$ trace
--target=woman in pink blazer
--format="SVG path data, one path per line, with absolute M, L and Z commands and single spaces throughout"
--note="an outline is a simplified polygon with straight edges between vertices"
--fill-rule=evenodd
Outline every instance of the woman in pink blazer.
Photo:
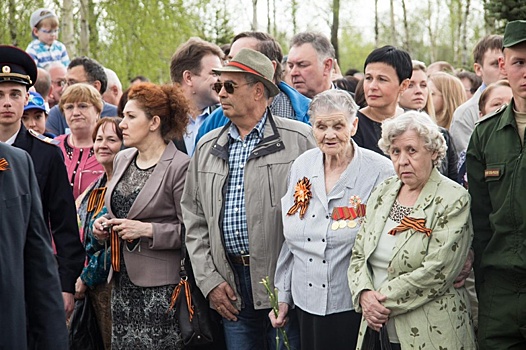
M 112 251 L 112 269 L 108 279 L 115 281 L 112 296 L 112 349 L 148 348 L 153 349 L 180 349 L 182 344 L 173 312 L 168 312 L 171 294 L 178 281 L 179 257 L 181 243 L 180 232 L 182 221 L 180 201 L 189 160 L 187 155 L 177 150 L 171 140 L 175 137 L 182 137 L 188 120 L 188 106 L 180 89 L 173 86 L 160 86 L 150 83 L 142 83 L 131 88 L 121 124 L 125 146 L 130 147 L 116 155 L 114 166 L 114 175 L 106 190 L 105 199 L 108 214 L 94 222 L 94 234 L 99 239 L 110 239 Z

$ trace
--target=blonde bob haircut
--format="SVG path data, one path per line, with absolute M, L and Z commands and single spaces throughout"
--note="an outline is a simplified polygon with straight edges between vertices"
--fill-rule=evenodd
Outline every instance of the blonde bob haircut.
M 442 94 L 443 102 L 443 106 L 442 111 L 439 112 L 435 110 L 435 116 L 437 124 L 442 127 L 449 129 L 453 118 L 453 114 L 456 109 L 467 100 L 465 89 L 460 79 L 450 74 L 441 72 L 430 74 L 429 79 L 433 82 L 437 89 Z
M 62 95 L 59 104 L 59 108 L 62 114 L 64 114 L 63 105 L 70 103 L 78 103 L 83 102 L 93 104 L 99 115 L 102 111 L 103 107 L 103 101 L 101 96 L 99 92 L 91 85 L 84 83 L 79 83 L 72 85 L 68 86 Z
M 445 139 L 436 123 L 426 113 L 414 111 L 410 111 L 401 115 L 384 121 L 382 125 L 382 134 L 378 144 L 379 148 L 389 157 L 391 147 L 393 140 L 408 131 L 413 130 L 421 138 L 424 143 L 424 147 L 432 153 L 437 152 L 437 157 L 432 164 L 438 168 L 446 155 L 447 147 Z

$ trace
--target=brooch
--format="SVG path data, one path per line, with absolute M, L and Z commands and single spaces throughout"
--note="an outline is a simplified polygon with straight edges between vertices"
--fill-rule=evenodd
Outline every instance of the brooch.
M 409 229 L 413 229 L 416 231 L 423 233 L 429 238 L 433 230 L 425 227 L 425 219 L 419 219 L 413 218 L 406 216 L 401 220 L 400 224 L 388 232 L 389 235 L 395 235 L 399 232 L 405 231 Z
M 9 170 L 8 165 L 9 167 L 9 163 L 6 160 L 5 158 L 1 158 L 0 161 L 0 171 L 2 171 Z
M 288 210 L 287 215 L 293 215 L 299 210 L 300 219 L 303 219 L 309 204 L 310 198 L 312 198 L 311 184 L 308 178 L 304 177 L 300 180 L 299 180 L 295 186 L 294 199 L 294 205 Z

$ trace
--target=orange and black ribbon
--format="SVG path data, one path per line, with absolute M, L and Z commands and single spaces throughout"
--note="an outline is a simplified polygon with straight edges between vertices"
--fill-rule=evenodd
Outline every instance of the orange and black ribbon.
M 405 231 L 409 229 L 413 229 L 416 231 L 423 233 L 429 238 L 433 230 L 425 227 L 425 219 L 419 219 L 408 217 L 407 216 L 402 219 L 400 224 L 387 233 L 391 235 L 395 235 L 399 232 Z
M 115 272 L 119 272 L 120 270 L 120 247 L 121 249 L 120 243 L 121 241 L 117 233 L 112 229 L 110 229 L 111 249 L 111 261 L 112 267 Z
M 189 314 L 189 320 L 192 321 L 194 313 L 194 310 L 192 302 L 192 297 L 190 288 L 190 284 L 187 279 L 181 279 L 179 283 L 174 290 L 171 299 L 169 310 L 172 310 L 183 287 L 186 299 L 187 307 Z
M 295 187 L 294 198 L 294 205 L 288 210 L 287 215 L 293 215 L 299 210 L 300 219 L 303 219 L 309 204 L 310 198 L 312 198 L 311 185 L 310 180 L 306 177 L 302 177 L 304 178 L 298 181 Z
M 4 171 L 10 169 L 8 168 L 9 164 L 5 158 L 1 158 L 0 161 L 0 171 Z
M 106 191 L 106 187 L 102 187 L 92 190 L 89 196 L 87 206 L 87 211 L 89 212 L 93 212 L 93 217 L 95 217 L 100 213 L 104 206 L 104 199 Z

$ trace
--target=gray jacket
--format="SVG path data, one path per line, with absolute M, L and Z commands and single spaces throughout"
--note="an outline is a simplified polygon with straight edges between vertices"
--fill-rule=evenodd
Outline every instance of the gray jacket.
M 315 147 L 315 141 L 310 127 L 303 123 L 283 118 L 274 118 L 268 110 L 264 133 L 264 137 L 249 156 L 245 170 L 245 199 L 250 251 L 250 267 L 254 305 L 256 309 L 271 308 L 264 286 L 259 282 L 269 275 L 272 285 L 278 256 L 284 239 L 281 215 L 281 200 L 287 189 L 287 177 L 293 161 L 306 150 Z M 222 225 L 224 209 L 224 197 L 229 170 L 228 136 L 229 122 L 226 126 L 208 133 L 199 141 L 190 164 L 181 203 L 184 223 L 187 231 L 186 242 L 188 253 L 191 259 L 197 284 L 205 296 L 225 280 L 236 291 L 237 299 L 235 306 L 240 310 L 242 301 L 237 286 L 237 280 L 225 251 L 223 238 Z

